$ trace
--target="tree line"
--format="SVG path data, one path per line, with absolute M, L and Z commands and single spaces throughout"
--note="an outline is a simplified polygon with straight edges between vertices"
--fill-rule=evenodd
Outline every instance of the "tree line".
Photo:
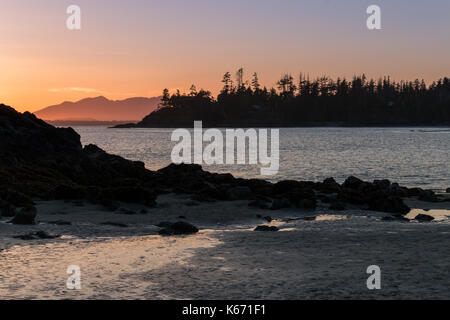
M 368 79 L 365 75 L 355 76 L 351 79 L 341 78 L 334 79 L 324 76 L 312 79 L 307 75 L 301 73 L 296 80 L 291 74 L 282 75 L 275 87 L 269 89 L 261 85 L 257 73 L 253 74 L 250 80 L 244 80 L 244 69 L 239 69 L 234 76 L 228 71 L 222 78 L 223 88 L 215 99 L 209 91 L 192 86 L 188 93 L 171 93 L 165 88 L 159 109 L 146 117 L 139 126 L 192 126 L 194 120 L 203 120 L 206 126 L 297 126 L 320 125 L 366 126 L 389 125 L 450 125 L 450 79 L 446 77 L 427 85 L 424 80 L 404 81 L 397 82 L 388 77 L 377 79 Z

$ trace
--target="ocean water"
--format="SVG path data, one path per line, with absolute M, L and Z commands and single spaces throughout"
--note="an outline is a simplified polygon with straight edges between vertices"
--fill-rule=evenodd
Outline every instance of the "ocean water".
M 279 173 L 273 176 L 260 176 L 261 165 L 221 165 L 203 166 L 206 170 L 217 172 L 229 172 L 237 177 L 252 178 L 262 178 L 273 181 L 289 179 L 320 181 L 331 176 L 341 182 L 351 175 L 370 181 L 376 179 L 388 179 L 409 187 L 419 187 L 440 190 L 450 187 L 450 129 L 446 128 L 282 128 L 280 132 L 280 146 Z M 172 148 L 177 144 L 171 141 L 172 129 L 110 129 L 103 127 L 76 127 L 75 129 L 80 135 L 83 144 L 95 144 L 107 151 L 129 159 L 143 161 L 148 169 L 157 170 L 170 164 Z

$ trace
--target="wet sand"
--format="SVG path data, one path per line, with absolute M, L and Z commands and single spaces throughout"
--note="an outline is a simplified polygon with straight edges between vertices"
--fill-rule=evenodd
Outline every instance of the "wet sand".
M 148 214 L 128 215 L 109 212 L 98 206 L 88 205 L 81 206 L 57 201 L 37 203 L 40 224 L 33 226 L 16 226 L 0 222 L 0 299 L 333 299 L 450 299 L 450 221 L 445 215 L 450 203 L 428 204 L 416 201 L 409 204 L 416 208 L 440 210 L 437 222 L 427 223 L 381 221 L 385 214 L 354 209 L 341 212 L 332 212 L 322 207 L 315 211 L 284 210 L 278 211 L 263 210 L 247 207 L 247 202 L 223 202 L 199 205 L 186 197 L 168 195 L 158 198 L 158 208 L 148 208 Z M 160 221 L 188 221 L 202 230 L 193 236 L 161 237 L 156 226 Z M 382 290 L 368 291 L 366 268 L 371 265 L 379 265 L 382 273 Z M 68 290 L 65 285 L 69 275 L 65 272 L 70 264 L 81 266 L 82 290 Z M 40 230 L 62 235 L 61 239 L 24 241 L 12 237 Z M 280 227 L 280 232 L 253 232 L 255 226 L 268 223 L 256 215 L 269 216 L 275 219 L 271 224 Z M 66 220 L 73 225 L 58 226 L 46 222 Z M 105 222 L 125 223 L 127 228 L 101 224 Z M 302 219 L 318 215 L 318 220 Z M 143 207 L 127 206 L 137 211 Z

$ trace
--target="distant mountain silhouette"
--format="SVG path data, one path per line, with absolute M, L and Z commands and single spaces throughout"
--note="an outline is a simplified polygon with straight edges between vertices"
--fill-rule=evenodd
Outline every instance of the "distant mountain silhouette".
M 156 109 L 161 100 L 161 97 L 146 98 L 142 97 L 138 97 L 114 101 L 101 96 L 100 97 L 88 98 L 75 102 L 64 102 L 58 105 L 49 106 L 34 113 L 35 115 L 42 119 L 50 121 L 127 121 L 141 119 Z

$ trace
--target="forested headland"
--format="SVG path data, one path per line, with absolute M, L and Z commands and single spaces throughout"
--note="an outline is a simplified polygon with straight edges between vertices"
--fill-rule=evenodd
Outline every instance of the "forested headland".
M 303 73 L 296 79 L 290 74 L 283 75 L 274 88 L 261 87 L 257 72 L 253 74 L 250 80 L 244 80 L 244 69 L 239 69 L 234 78 L 228 71 L 222 79 L 223 88 L 216 98 L 208 91 L 202 89 L 198 90 L 193 84 L 188 93 L 171 93 L 165 88 L 159 108 L 135 125 L 127 125 L 118 127 L 192 127 L 195 120 L 202 120 L 204 127 L 285 127 L 308 126 L 450 126 L 450 80 L 446 77 L 427 85 L 424 80 L 404 81 L 397 82 L 388 77 L 377 79 L 368 79 L 365 75 L 355 76 L 351 79 L 342 78 L 332 79 L 326 76 L 313 79 Z

